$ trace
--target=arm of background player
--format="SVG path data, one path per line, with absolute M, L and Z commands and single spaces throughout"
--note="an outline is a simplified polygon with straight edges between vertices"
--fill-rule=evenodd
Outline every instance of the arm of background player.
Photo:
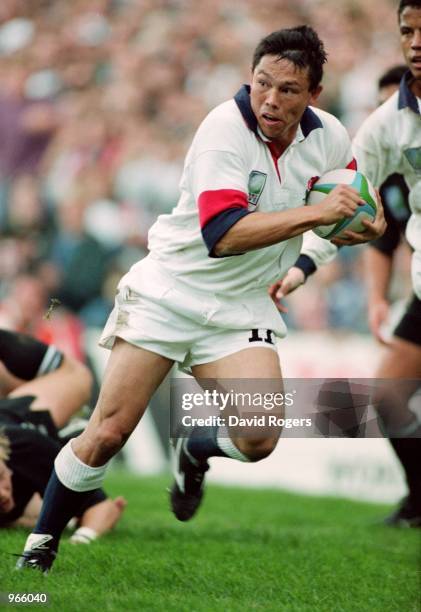
M 61 428 L 78 409 L 90 399 L 92 377 L 87 367 L 83 364 L 72 358 L 66 356 L 53 345 L 48 345 L 28 335 L 8 330 L 0 329 L 0 396 L 17 397 L 27 395 L 32 395 L 36 398 L 31 405 L 32 410 L 43 409 L 47 406 L 57 427 Z M 65 388 L 67 393 L 62 393 Z
M 30 395 L 35 397 L 31 405 L 31 411 L 42 410 L 47 407 L 55 425 L 59 429 L 66 425 L 71 417 L 90 399 L 92 380 L 92 376 L 88 368 L 80 362 L 60 353 L 62 360 L 57 368 L 29 381 L 25 381 L 9 393 L 9 397 L 16 397 Z
M 378 341 L 382 343 L 386 343 L 381 333 L 381 327 L 388 318 L 389 308 L 389 303 L 387 297 L 390 280 L 392 272 L 392 258 L 375 248 L 368 248 L 364 254 L 366 277 L 368 304 L 368 315 L 370 330 Z
M 400 242 L 401 230 L 397 221 L 389 211 L 387 204 L 385 206 L 385 216 L 388 224 L 384 235 L 374 242 L 366 249 L 364 254 L 366 281 L 368 296 L 368 316 L 370 329 L 372 333 L 379 342 L 386 343 L 381 333 L 381 326 L 387 320 L 389 311 L 388 291 L 392 272 L 394 254 Z

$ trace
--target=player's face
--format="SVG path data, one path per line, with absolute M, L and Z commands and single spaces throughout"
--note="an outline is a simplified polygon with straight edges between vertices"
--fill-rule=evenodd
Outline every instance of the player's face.
M 14 503 L 11 477 L 12 473 L 11 471 L 4 462 L 0 460 L 0 514 L 4 514 L 10 512 L 14 507 Z
M 282 59 L 274 55 L 264 55 L 253 71 L 251 86 L 251 105 L 261 130 L 265 136 L 282 145 L 287 145 L 293 140 L 298 125 L 307 106 L 315 102 L 321 91 L 321 86 L 314 92 L 309 92 L 309 79 L 308 68 L 300 69 L 287 59 Z
M 421 8 L 418 8 L 409 6 L 404 9 L 400 18 L 401 45 L 405 58 L 407 64 L 413 76 L 416 80 L 415 89 L 416 95 L 421 95 Z

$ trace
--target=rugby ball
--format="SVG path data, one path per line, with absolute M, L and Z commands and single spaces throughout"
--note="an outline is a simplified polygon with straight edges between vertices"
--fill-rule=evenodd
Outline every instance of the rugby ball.
M 366 229 L 362 222 L 363 219 L 374 220 L 377 208 L 376 199 L 376 193 L 374 188 L 366 177 L 360 172 L 348 169 L 339 169 L 328 172 L 316 180 L 311 186 L 307 194 L 306 202 L 310 205 L 319 204 L 337 185 L 342 184 L 349 185 L 358 191 L 364 204 L 359 206 L 355 212 L 354 216 L 350 218 L 345 218 L 333 224 L 316 227 L 312 230 L 319 236 L 329 240 L 335 237 L 340 237 L 344 231 L 349 230 L 357 233 L 361 233 Z

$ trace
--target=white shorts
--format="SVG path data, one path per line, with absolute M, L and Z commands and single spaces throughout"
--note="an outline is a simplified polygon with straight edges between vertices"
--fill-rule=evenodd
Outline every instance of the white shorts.
M 267 295 L 255 296 L 246 303 L 235 301 L 221 301 L 220 296 L 200 294 L 171 278 L 154 262 L 147 258 L 132 268 L 120 281 L 114 306 L 100 339 L 100 346 L 112 349 L 116 336 L 132 344 L 151 351 L 177 362 L 182 370 L 189 372 L 192 366 L 211 362 L 247 348 L 267 348 L 276 351 L 276 339 L 285 335 L 286 329 L 281 317 Z

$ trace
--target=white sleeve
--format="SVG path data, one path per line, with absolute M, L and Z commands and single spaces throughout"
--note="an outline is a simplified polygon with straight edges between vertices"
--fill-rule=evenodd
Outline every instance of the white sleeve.
M 248 149 L 242 124 L 237 120 L 233 121 L 231 115 L 226 115 L 221 108 L 217 108 L 206 117 L 197 131 L 191 148 L 189 152 L 186 166 L 190 190 L 196 201 L 203 192 L 217 191 L 222 190 L 226 191 L 231 190 L 241 192 L 246 196 L 248 192 L 248 169 L 247 159 Z
M 332 170 L 350 167 L 354 168 L 352 163 L 354 159 L 350 137 L 346 129 L 339 121 L 335 119 L 335 123 L 331 126 L 333 129 L 329 135 L 329 142 L 327 162 L 325 172 Z
M 335 257 L 338 251 L 338 248 L 328 240 L 319 237 L 312 231 L 307 231 L 303 237 L 303 243 L 301 251 L 301 254 L 306 255 L 312 259 L 317 268 L 332 261 Z
M 244 158 L 230 152 L 212 150 L 214 151 L 206 151 L 194 159 L 188 169 L 188 174 L 192 192 L 196 201 L 198 201 L 200 196 L 203 192 L 214 191 L 212 192 L 220 191 L 233 192 L 237 191 L 243 193 L 246 200 L 248 189 L 248 177 L 246 165 Z
M 353 142 L 353 152 L 357 162 L 358 168 L 372 183 L 377 189 L 386 179 L 386 178 L 398 170 L 395 163 L 391 148 L 386 140 L 386 131 L 379 113 L 376 112 L 367 118 L 358 131 Z

